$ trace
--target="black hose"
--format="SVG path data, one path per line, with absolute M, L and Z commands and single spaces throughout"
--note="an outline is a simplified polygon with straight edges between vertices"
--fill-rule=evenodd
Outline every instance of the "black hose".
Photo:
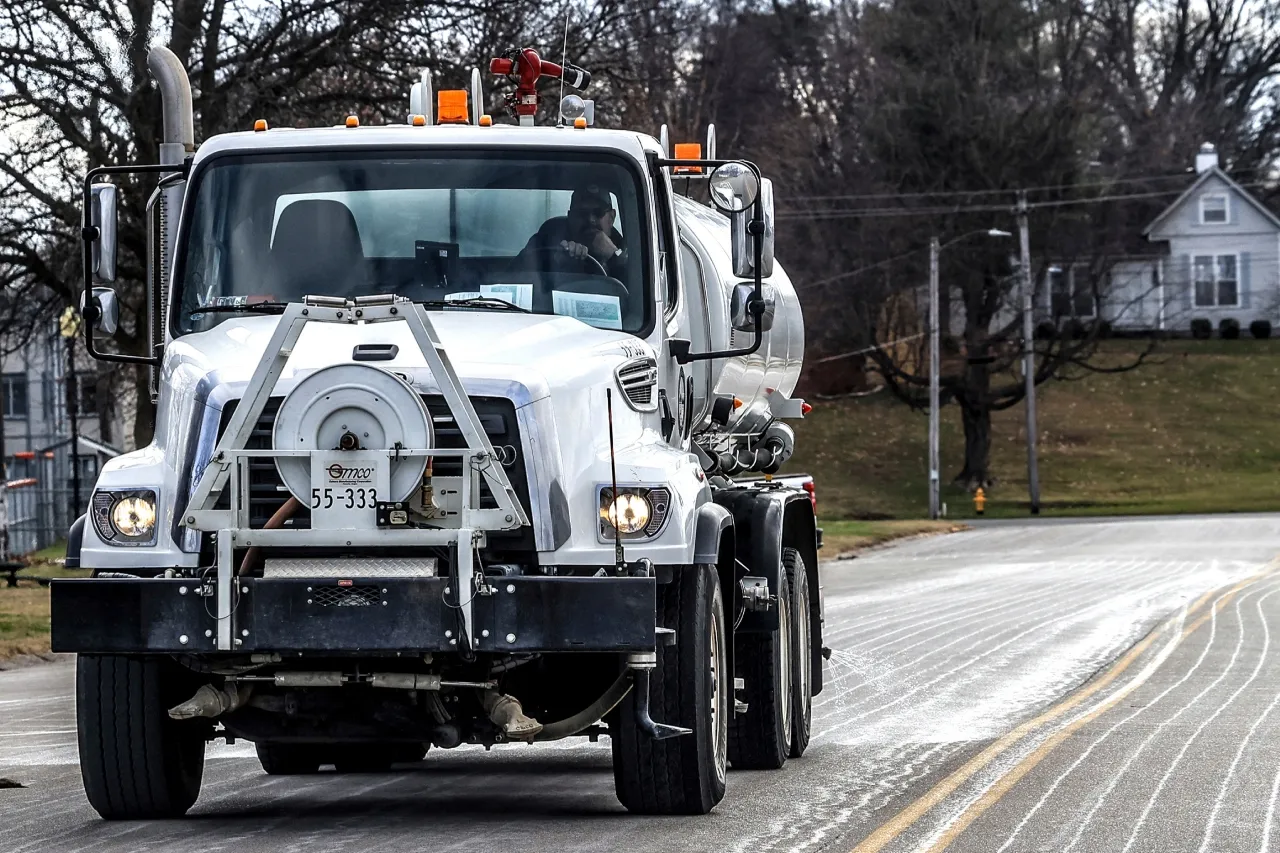
M 611 711 L 623 700 L 632 687 L 631 672 L 628 668 L 622 672 L 601 697 L 581 712 L 568 718 L 546 725 L 534 739 L 539 742 L 559 740 L 576 734 L 589 727 Z

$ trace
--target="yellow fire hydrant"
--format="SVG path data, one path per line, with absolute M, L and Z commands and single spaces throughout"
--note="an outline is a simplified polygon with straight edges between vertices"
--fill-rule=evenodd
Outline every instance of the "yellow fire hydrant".
M 984 515 L 986 499 L 985 493 L 982 487 L 978 487 L 975 492 L 973 498 L 975 509 L 977 515 Z

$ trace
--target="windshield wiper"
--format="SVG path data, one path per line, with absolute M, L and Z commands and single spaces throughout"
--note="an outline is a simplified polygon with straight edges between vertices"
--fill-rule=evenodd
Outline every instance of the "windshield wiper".
M 277 314 L 282 313 L 287 307 L 287 303 L 266 301 L 253 303 L 211 305 L 196 308 L 187 313 L 188 318 L 207 313 L 258 313 Z
M 531 314 L 535 312 L 500 298 L 487 296 L 480 296 L 454 300 L 432 300 L 419 303 L 429 309 L 438 309 L 452 307 L 463 307 L 490 308 L 502 310 L 512 310 Z

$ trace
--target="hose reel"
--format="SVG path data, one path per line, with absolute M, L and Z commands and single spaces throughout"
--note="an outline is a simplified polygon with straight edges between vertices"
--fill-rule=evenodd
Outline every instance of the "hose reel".
M 351 363 L 322 368 L 299 382 L 284 400 L 276 416 L 273 432 L 275 449 L 309 451 L 423 449 L 435 447 L 432 421 L 420 396 L 398 376 L 370 365 Z M 420 485 L 429 459 L 420 455 L 390 459 L 391 501 L 406 501 Z M 310 460 L 304 456 L 276 457 L 276 468 L 286 488 L 306 506 L 310 503 L 312 491 Z

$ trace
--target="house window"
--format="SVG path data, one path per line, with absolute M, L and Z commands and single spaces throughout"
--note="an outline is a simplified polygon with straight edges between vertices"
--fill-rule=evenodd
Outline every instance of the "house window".
M 77 386 L 79 394 L 78 407 L 78 415 L 97 415 L 97 404 L 98 400 L 96 378 L 92 375 L 77 375 Z
M 1219 255 L 1197 255 L 1194 259 L 1194 273 L 1195 306 L 1200 307 L 1235 307 L 1239 305 L 1238 258 L 1233 253 Z
M 3 395 L 4 417 L 9 418 L 26 418 L 28 411 L 27 376 L 22 373 L 5 373 L 3 377 Z
M 42 377 L 40 385 L 41 393 L 41 407 L 43 419 L 46 423 L 51 424 L 56 420 L 56 400 L 59 384 L 46 373 Z
M 1201 224 L 1222 224 L 1228 222 L 1228 197 L 1224 194 L 1205 194 L 1200 197 Z
M 1052 316 L 1056 319 L 1071 317 L 1086 319 L 1090 319 L 1096 316 L 1096 300 L 1091 277 L 1087 265 L 1077 265 L 1069 268 L 1054 266 L 1049 269 L 1049 286 Z

